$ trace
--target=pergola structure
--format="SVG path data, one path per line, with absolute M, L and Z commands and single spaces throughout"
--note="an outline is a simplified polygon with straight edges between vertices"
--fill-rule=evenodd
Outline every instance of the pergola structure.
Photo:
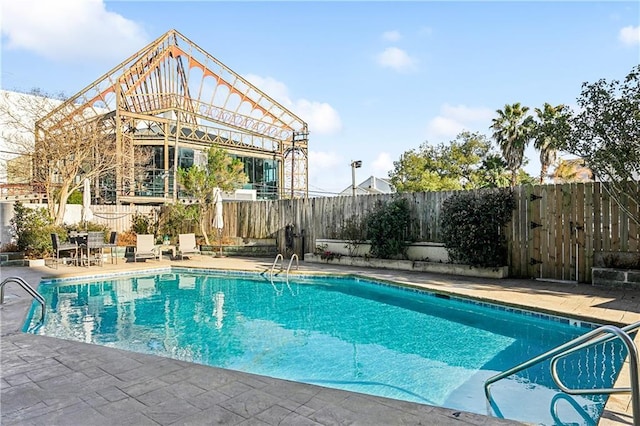
M 110 178 L 115 187 L 115 203 L 160 203 L 178 200 L 176 180 L 178 148 L 190 148 L 203 151 L 214 144 L 235 155 L 267 159 L 277 165 L 277 196 L 283 198 L 308 197 L 308 127 L 305 122 L 177 31 L 171 30 L 114 68 L 45 116 L 36 124 L 36 140 L 54 131 L 62 131 L 70 124 L 86 123 L 115 139 L 116 165 Z M 163 147 L 163 171 L 157 176 L 165 183 L 161 196 L 144 197 L 136 192 L 136 147 Z

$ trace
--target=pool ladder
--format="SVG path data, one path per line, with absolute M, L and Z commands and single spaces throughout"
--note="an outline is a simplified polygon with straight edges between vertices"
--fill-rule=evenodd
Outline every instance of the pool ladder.
M 23 279 L 20 277 L 15 276 L 13 277 L 9 277 L 4 280 L 0 283 L 0 304 L 4 304 L 4 287 L 7 283 L 12 282 L 19 284 L 24 290 L 36 300 L 40 303 L 41 307 L 41 317 L 40 321 L 43 322 L 45 317 L 45 312 L 46 304 L 43 296 L 32 287 Z
M 573 395 L 630 393 L 634 426 L 640 426 L 640 387 L 638 365 L 638 353 L 636 345 L 629 334 L 640 328 L 640 321 L 621 328 L 610 325 L 602 326 L 516 366 L 491 377 L 485 381 L 484 388 L 487 400 L 493 410 L 501 418 L 502 414 L 491 396 L 490 387 L 493 383 L 546 360 L 551 359 L 550 367 L 552 378 L 561 391 Z M 580 389 L 572 389 L 566 386 L 560 378 L 557 369 L 558 360 L 570 354 L 595 345 L 613 340 L 618 337 L 627 349 L 629 360 L 631 386 L 626 388 Z
M 281 261 L 280 271 L 284 270 L 284 258 L 282 254 L 278 253 L 274 261 L 270 270 L 270 275 L 273 276 L 274 270 L 278 261 L 279 258 Z M 286 270 L 286 277 L 288 278 L 291 267 L 294 259 L 296 260 L 296 270 L 300 269 L 299 268 L 299 262 L 297 254 L 294 253 L 291 257 L 288 266 Z

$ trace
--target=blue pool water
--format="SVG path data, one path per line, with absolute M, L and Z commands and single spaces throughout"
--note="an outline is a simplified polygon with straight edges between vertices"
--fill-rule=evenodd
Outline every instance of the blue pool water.
M 39 309 L 34 304 L 24 330 L 45 335 L 163 356 L 235 370 L 489 415 L 482 384 L 489 377 L 593 329 L 593 325 L 442 296 L 355 278 L 329 277 L 304 277 L 273 281 L 259 274 L 213 272 L 174 268 L 141 275 L 121 275 L 89 281 L 57 280 L 42 282 L 39 289 L 47 301 L 47 321 L 34 331 Z M 568 397 L 558 394 L 545 362 L 491 386 L 494 400 L 502 415 L 507 418 L 547 425 L 568 423 L 589 425 L 597 422 L 605 401 L 604 396 Z M 622 345 L 608 342 L 566 358 L 562 363 L 563 377 L 570 385 L 589 388 L 612 386 L 626 353 Z

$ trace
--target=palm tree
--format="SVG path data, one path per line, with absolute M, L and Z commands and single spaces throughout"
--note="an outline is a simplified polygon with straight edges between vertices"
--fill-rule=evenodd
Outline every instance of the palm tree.
M 517 181 L 518 171 L 521 167 L 523 163 L 524 151 L 532 136 L 535 125 L 533 118 L 527 114 L 529 108 L 525 106 L 521 106 L 519 102 L 511 105 L 505 105 L 504 110 L 497 109 L 498 117 L 492 120 L 492 124 L 489 128 L 493 130 L 493 136 L 501 150 L 504 158 L 511 173 L 511 187 L 515 186 Z
M 483 161 L 478 171 L 480 178 L 480 187 L 487 188 L 485 187 L 494 188 L 505 187 L 509 186 L 509 174 L 506 168 L 506 163 L 499 154 L 489 154 Z
M 539 182 L 542 184 L 548 172 L 549 167 L 556 162 L 558 151 L 565 141 L 569 132 L 568 109 L 563 105 L 559 105 L 555 107 L 545 102 L 542 109 L 534 108 L 538 119 L 534 134 L 534 148 L 539 151 L 540 155 L 541 168 Z

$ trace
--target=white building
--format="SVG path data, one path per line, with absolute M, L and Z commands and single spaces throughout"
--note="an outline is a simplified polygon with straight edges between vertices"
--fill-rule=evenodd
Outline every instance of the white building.
M 385 194 L 396 193 L 395 187 L 391 184 L 389 180 L 372 176 L 371 176 L 356 186 L 356 195 L 364 195 Z M 353 189 L 351 185 L 338 194 L 341 196 L 353 196 Z

